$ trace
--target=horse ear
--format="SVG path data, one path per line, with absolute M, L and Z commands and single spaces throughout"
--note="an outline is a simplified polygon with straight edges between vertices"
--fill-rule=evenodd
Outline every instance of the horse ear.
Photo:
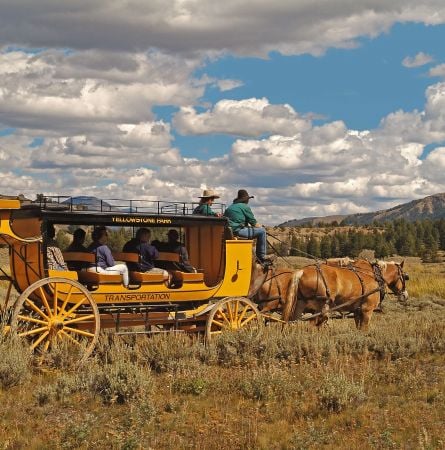
M 400 262 L 400 267 L 403 268 L 404 264 L 404 260 L 402 260 L 401 264 Z

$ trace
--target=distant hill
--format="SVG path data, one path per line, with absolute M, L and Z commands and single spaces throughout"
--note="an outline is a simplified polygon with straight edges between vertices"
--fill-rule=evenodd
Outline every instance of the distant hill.
M 342 223 L 346 225 L 364 225 L 371 224 L 375 221 L 380 222 L 385 222 L 403 218 L 409 221 L 413 221 L 425 219 L 438 219 L 445 218 L 445 193 L 440 193 L 399 205 L 389 209 L 374 212 L 346 215 L 342 215 L 319 217 L 311 217 L 300 219 L 291 220 L 278 225 L 285 227 L 292 227 L 305 225 L 307 224 L 316 225 L 320 223 L 331 223 L 335 222 Z
M 113 208 L 113 206 L 106 202 L 96 197 L 92 196 L 75 196 L 77 197 L 72 197 L 60 203 L 65 204 L 72 204 L 75 209 L 84 210 L 90 210 L 97 211 L 101 209 L 101 204 L 103 210 L 113 210 L 118 208 Z

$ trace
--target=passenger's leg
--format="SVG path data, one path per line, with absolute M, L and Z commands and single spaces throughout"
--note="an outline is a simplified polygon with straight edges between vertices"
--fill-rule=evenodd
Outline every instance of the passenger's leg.
M 125 287 L 128 287 L 129 283 L 129 274 L 127 266 L 124 264 L 117 264 L 117 265 L 106 268 L 105 271 L 110 274 L 112 273 L 115 274 L 121 274 L 123 278 L 123 283 Z
M 266 255 L 266 230 L 261 227 L 246 227 L 236 231 L 238 236 L 250 239 L 257 238 L 256 247 L 256 255 L 259 260 L 263 261 Z
M 164 278 L 164 280 L 168 280 L 169 278 L 169 274 L 166 270 L 159 268 L 154 267 L 146 272 L 157 274 L 162 274 Z

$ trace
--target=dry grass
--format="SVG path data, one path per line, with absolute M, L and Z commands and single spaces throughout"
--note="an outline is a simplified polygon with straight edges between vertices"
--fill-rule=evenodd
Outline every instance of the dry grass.
M 416 258 L 406 262 L 411 279 L 408 283 L 411 299 L 407 305 L 400 305 L 391 298 L 385 300 L 385 314 L 374 314 L 369 333 L 356 332 L 351 319 L 332 320 L 322 330 L 315 330 L 305 323 L 267 327 L 261 336 L 243 333 L 225 335 L 206 348 L 200 339 L 187 336 L 162 335 L 151 338 L 102 338 L 95 355 L 79 370 L 70 369 L 70 364 L 53 364 L 54 369 L 45 372 L 28 364 L 26 351 L 16 342 L 2 340 L 0 347 L 3 356 L 0 372 L 15 375 L 0 386 L 0 449 L 137 449 L 141 448 L 260 449 L 370 448 L 374 449 L 444 449 L 443 426 L 445 415 L 445 326 L 444 265 L 422 265 Z

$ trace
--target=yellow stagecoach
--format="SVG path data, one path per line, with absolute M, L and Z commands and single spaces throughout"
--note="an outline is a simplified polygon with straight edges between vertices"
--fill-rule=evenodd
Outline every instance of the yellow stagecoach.
M 262 270 L 256 268 L 252 250 L 253 241 L 231 239 L 226 218 L 192 215 L 194 204 L 180 203 L 129 201 L 114 201 L 100 202 L 97 207 L 87 207 L 73 203 L 71 197 L 41 197 L 38 202 L 23 204 L 17 199 L 0 199 L 0 243 L 9 247 L 9 272 L 0 269 L 10 282 L 2 309 L 7 321 L 7 328 L 28 340 L 32 349 L 42 353 L 61 343 L 69 343 L 81 348 L 81 359 L 86 358 L 94 348 L 101 329 L 113 329 L 118 333 L 148 333 L 170 331 L 204 332 L 207 339 L 226 330 L 234 330 L 248 326 L 261 327 L 263 319 L 255 304 L 250 299 L 256 286 L 261 285 Z M 143 227 L 178 230 L 187 249 L 192 265 L 198 269 L 196 273 L 185 273 L 175 269 L 174 277 L 182 282 L 172 287 L 162 275 L 130 271 L 130 286 L 124 287 L 121 275 L 111 275 L 79 270 L 49 270 L 46 251 L 48 240 L 45 231 L 51 224 L 60 229 L 70 227 L 130 227 L 134 230 Z M 94 253 L 63 254 L 66 259 L 94 263 Z M 114 255 L 116 261 L 133 262 L 137 254 L 120 252 Z M 9 305 L 11 285 L 20 293 L 13 305 Z M 161 253 L 160 258 L 174 262 L 178 255 Z

